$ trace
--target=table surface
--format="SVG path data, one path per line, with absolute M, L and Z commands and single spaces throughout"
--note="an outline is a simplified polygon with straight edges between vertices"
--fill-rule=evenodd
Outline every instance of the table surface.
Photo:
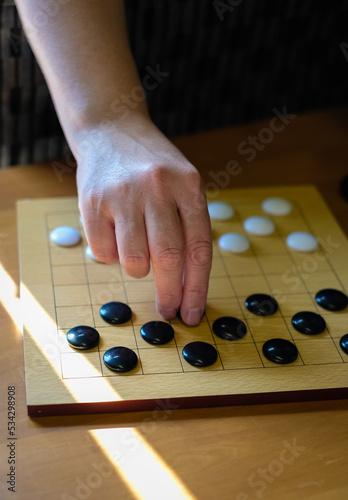
M 136 498 L 157 499 L 280 499 L 348 499 L 347 471 L 348 461 L 348 400 L 182 410 L 167 406 L 164 411 L 41 418 L 29 419 L 26 414 L 23 351 L 17 286 L 19 279 L 15 204 L 17 199 L 76 195 L 75 170 L 45 164 L 11 168 L 0 172 L 0 315 L 2 344 L 0 370 L 1 403 L 0 408 L 0 462 L 2 498 L 39 499 L 101 499 L 105 497 L 123 500 Z M 309 183 L 317 186 L 344 230 L 348 234 L 348 204 L 339 196 L 338 183 L 348 172 L 347 160 L 348 110 L 333 110 L 294 117 L 279 131 L 269 133 L 270 121 L 177 138 L 173 141 L 200 171 L 208 189 Z M 7 386 L 16 387 L 16 494 L 8 491 L 10 441 L 7 431 Z M 254 153 L 247 149 L 252 137 L 256 138 Z M 236 168 L 237 175 L 229 175 L 232 159 Z

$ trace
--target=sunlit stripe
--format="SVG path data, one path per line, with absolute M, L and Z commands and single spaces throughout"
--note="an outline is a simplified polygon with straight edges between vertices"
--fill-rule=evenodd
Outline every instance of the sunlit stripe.
M 170 468 L 156 451 L 147 442 L 136 429 L 128 428 L 108 428 L 106 429 L 97 429 L 89 431 L 94 438 L 98 443 L 106 456 L 112 463 L 116 471 L 129 489 L 137 499 L 146 500 L 179 500 L 183 499 L 190 500 L 196 500 L 196 498 L 182 482 L 175 472 Z
M 10 276 L 5 270 L 0 263 L 0 302 L 14 322 L 16 324 L 17 330 L 20 334 L 22 331 L 22 317 L 20 309 L 20 300 L 17 295 L 18 295 L 18 288 L 16 284 Z
M 147 442 L 136 429 L 127 428 L 98 429 L 89 431 L 126 485 L 136 498 L 144 500 L 178 500 L 183 499 L 192 500 L 196 499 L 176 474 Z M 73 381 L 61 378 L 60 365 L 47 348 L 47 331 L 56 332 L 56 324 L 24 285 L 21 289 L 23 308 L 20 308 L 20 301 L 17 295 L 17 287 L 14 281 L 0 264 L 0 300 L 3 305 L 18 327 L 22 326 L 22 314 L 24 318 L 24 326 L 37 345 L 43 355 L 49 362 L 56 374 L 72 396 L 76 402 L 86 399 L 85 388 L 79 388 Z M 110 400 L 118 400 L 122 399 L 106 379 L 99 376 L 96 380 L 103 383 L 103 395 L 107 394 Z M 49 338 L 49 343 L 59 349 L 58 337 L 54 335 Z M 87 390 L 93 390 L 93 378 Z M 84 359 L 85 364 L 90 365 L 88 361 Z

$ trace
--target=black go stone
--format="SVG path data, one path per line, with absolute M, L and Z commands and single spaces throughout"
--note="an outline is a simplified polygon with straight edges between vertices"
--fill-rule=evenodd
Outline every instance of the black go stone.
M 211 365 L 215 363 L 217 359 L 217 352 L 215 348 L 210 344 L 205 342 L 199 341 L 195 341 L 188 344 L 184 347 L 182 352 L 184 358 L 187 362 L 193 366 L 200 367 L 206 367 Z
M 313 312 L 302 311 L 304 312 L 299 312 L 295 314 L 292 318 L 292 324 L 295 329 L 299 332 L 308 335 L 316 335 L 322 333 L 326 327 L 326 323 L 323 317 Z
M 132 311 L 128 305 L 121 302 L 110 302 L 103 305 L 100 309 L 100 315 L 103 319 L 105 321 L 110 324 L 122 324 L 127 322 L 131 319 L 132 315 Z
M 221 317 L 214 321 L 212 328 L 215 335 L 225 340 L 233 341 L 238 340 L 244 337 L 247 332 L 247 328 L 244 322 L 237 318 L 233 317 L 225 316 L 227 317 Z
M 348 304 L 348 300 L 346 295 L 342 292 L 338 290 L 332 289 L 323 289 L 318 291 L 315 297 L 316 302 L 323 308 L 330 311 L 338 311 L 342 310 L 346 308 Z
M 138 357 L 134 351 L 126 347 L 117 346 L 109 349 L 104 353 L 103 360 L 105 365 L 110 369 L 116 372 L 120 372 L 121 373 L 130 371 L 136 367 L 138 362 Z
M 256 315 L 263 316 L 269 316 L 274 314 L 278 309 L 278 304 L 276 300 L 271 296 L 266 294 L 259 293 L 253 294 L 248 297 L 245 301 L 245 305 L 248 310 L 252 313 Z
M 340 340 L 340 346 L 343 351 L 348 355 L 348 334 L 346 334 L 342 336 Z
M 87 350 L 91 349 L 95 347 L 99 344 L 100 336 L 97 330 L 89 326 L 82 325 L 74 327 L 68 331 L 66 337 L 68 342 L 70 346 L 76 349 L 83 350 Z
M 291 342 L 285 339 L 274 338 L 269 340 L 265 342 L 262 349 L 264 355 L 269 361 L 280 364 L 288 364 L 293 362 L 297 359 L 298 355 L 298 351 L 296 346 Z
M 170 324 L 162 321 L 152 321 L 143 325 L 140 330 L 141 337 L 150 344 L 155 345 L 160 345 L 168 343 L 173 339 L 174 335 L 174 330 Z

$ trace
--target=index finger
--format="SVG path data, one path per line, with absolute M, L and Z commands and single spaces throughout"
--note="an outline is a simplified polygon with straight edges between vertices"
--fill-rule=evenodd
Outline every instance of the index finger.
M 186 324 L 190 325 L 194 325 L 199 323 L 203 315 L 208 291 L 209 279 L 212 261 L 212 248 L 210 219 L 203 187 L 194 195 L 191 204 L 186 202 L 184 207 L 179 207 L 179 212 L 181 220 L 184 242 L 185 261 L 184 268 L 184 278 L 182 302 L 180 310 L 181 317 Z
M 158 312 L 166 319 L 172 319 L 176 314 L 180 306 L 182 295 L 182 281 L 184 254 L 183 250 L 182 231 L 176 205 L 172 203 L 163 206 L 159 206 L 153 203 L 150 209 L 147 210 L 145 215 L 147 235 L 155 282 L 156 292 L 156 304 Z

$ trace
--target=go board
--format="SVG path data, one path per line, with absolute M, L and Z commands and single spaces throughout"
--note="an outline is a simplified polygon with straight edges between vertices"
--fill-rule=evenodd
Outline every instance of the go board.
M 235 215 L 230 221 L 212 221 L 214 253 L 208 298 L 204 316 L 199 326 L 187 327 L 178 319 L 171 321 L 176 335 L 170 343 L 162 346 L 150 346 L 140 337 L 140 327 L 148 321 L 162 319 L 155 310 L 153 278 L 151 274 L 140 280 L 127 277 L 118 264 L 106 265 L 89 259 L 85 253 L 86 241 L 80 221 L 76 198 L 58 198 L 18 201 L 19 245 L 23 315 L 27 400 L 28 412 L 31 416 L 156 409 L 212 406 L 348 397 L 348 357 L 339 346 L 340 337 L 348 331 L 348 311 L 330 312 L 319 307 L 314 300 L 316 292 L 323 288 L 333 288 L 346 292 L 348 287 L 347 239 L 315 188 L 310 186 L 272 188 L 221 191 L 209 201 L 226 201 L 234 207 Z M 218 237 L 227 232 L 245 234 L 242 221 L 252 215 L 264 215 L 260 203 L 269 196 L 282 196 L 294 204 L 291 213 L 285 216 L 270 216 L 277 229 L 271 236 L 248 236 L 252 247 L 244 254 L 232 254 L 219 249 Z M 133 371 L 123 374 L 112 372 L 103 364 L 102 353 L 114 346 L 127 346 L 137 353 L 140 362 Z M 297 346 L 299 356 L 293 364 L 279 365 L 267 360 L 262 353 L 263 342 L 275 337 L 289 340 Z M 182 349 L 188 343 L 196 340 L 208 342 L 217 348 L 218 360 L 207 368 L 196 368 L 183 360 Z M 75 351 L 66 342 L 66 332 L 76 325 L 88 325 L 96 328 L 101 336 L 100 345 L 89 351 Z M 238 341 L 226 341 L 212 334 L 212 322 L 223 315 L 241 318 L 247 326 L 247 335 Z M 315 311 L 325 319 L 327 327 L 323 333 L 314 336 L 302 335 L 291 326 L 291 316 L 300 311 Z M 133 312 L 132 320 L 120 326 L 108 325 L 99 315 L 99 307 L 110 300 L 128 303 Z M 267 317 L 255 316 L 246 309 L 244 302 L 247 296 L 254 293 L 266 293 L 276 298 L 280 307 L 274 315 Z M 295 252 L 286 246 L 286 236 L 293 231 L 306 231 L 315 235 L 320 243 L 318 249 L 310 253 Z M 60 225 L 74 226 L 82 233 L 82 242 L 74 247 L 60 247 L 51 242 L 49 236 L 51 230 Z

